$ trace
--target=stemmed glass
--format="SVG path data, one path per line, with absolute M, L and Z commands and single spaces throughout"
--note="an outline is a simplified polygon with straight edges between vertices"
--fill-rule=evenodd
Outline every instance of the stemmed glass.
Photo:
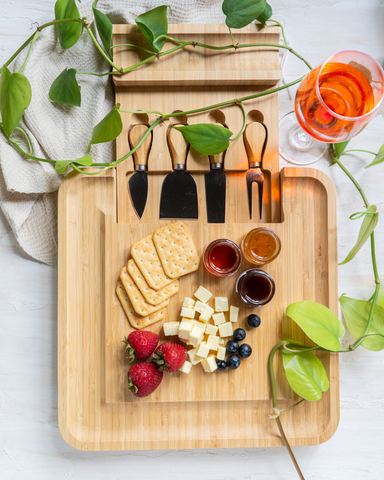
M 349 140 L 361 132 L 376 113 L 383 99 L 384 93 L 384 74 L 383 69 L 378 62 L 366 54 L 356 51 L 343 51 L 332 56 L 322 64 L 313 70 L 303 79 L 298 88 L 295 100 L 295 111 L 284 116 L 279 122 L 280 136 L 280 155 L 290 163 L 304 165 L 312 163 L 320 159 L 325 153 L 327 149 L 327 143 L 339 143 Z

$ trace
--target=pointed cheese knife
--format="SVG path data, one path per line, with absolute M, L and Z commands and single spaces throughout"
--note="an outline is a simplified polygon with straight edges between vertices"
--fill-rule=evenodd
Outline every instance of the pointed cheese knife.
M 133 154 L 135 173 L 130 178 L 128 184 L 132 203 L 139 218 L 141 219 L 146 205 L 148 193 L 148 179 L 147 170 L 148 156 L 152 141 L 152 133 L 146 137 L 144 141 Z M 134 125 L 130 131 L 128 137 L 131 149 L 135 147 L 149 128 L 147 125 L 143 125 Z
M 196 182 L 190 173 L 186 172 L 186 159 L 189 147 L 189 143 L 185 139 L 181 132 L 172 127 L 168 134 L 168 145 L 172 159 L 173 171 L 167 175 L 163 182 L 161 194 L 160 207 L 160 218 L 175 219 L 198 219 L 198 202 Z

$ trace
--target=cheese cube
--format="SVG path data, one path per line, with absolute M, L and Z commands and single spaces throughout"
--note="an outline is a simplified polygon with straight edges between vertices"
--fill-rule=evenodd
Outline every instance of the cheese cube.
M 195 310 L 190 308 L 184 307 L 182 307 L 180 315 L 183 317 L 189 318 L 192 319 L 195 317 Z
M 220 338 L 219 343 L 221 345 L 223 345 L 225 342 L 226 341 L 222 338 Z
M 227 322 L 219 325 L 219 333 L 220 337 L 228 337 L 233 335 L 233 327 L 231 322 Z
M 214 336 L 210 335 L 208 338 L 207 343 L 209 350 L 212 350 L 216 352 L 219 346 L 219 342 L 220 338 L 218 336 Z
M 179 324 L 179 328 L 178 333 L 180 337 L 180 334 L 190 334 L 194 326 L 194 324 L 191 320 L 185 319 L 183 318 L 181 323 Z
M 166 336 L 173 336 L 178 334 L 180 323 L 178 322 L 167 322 L 169 323 L 164 323 L 163 328 L 165 337 Z
M 199 321 L 207 323 L 210 319 L 211 318 L 213 313 L 214 313 L 214 309 L 207 305 L 206 308 L 200 316 L 199 319 Z
M 196 311 L 201 314 L 202 314 L 207 307 L 208 305 L 199 301 L 197 301 L 194 306 L 195 311 Z
M 225 316 L 223 312 L 218 313 L 213 315 L 213 320 L 215 325 L 219 325 L 225 323 L 226 321 Z
M 222 346 L 219 346 L 217 350 L 216 358 L 219 360 L 225 360 L 226 348 Z
M 190 371 L 192 367 L 192 363 L 188 362 L 190 361 L 185 361 L 185 362 L 181 368 L 178 370 L 184 373 L 189 374 Z
M 197 348 L 195 348 L 193 349 L 188 351 L 188 355 L 191 363 L 193 364 L 191 365 L 195 365 L 199 363 L 204 359 L 198 356 L 197 355 Z
M 211 324 L 207 324 L 206 327 L 205 333 L 208 335 L 210 335 L 215 336 L 218 330 L 218 327 Z
M 230 306 L 230 322 L 237 322 L 238 318 L 239 311 L 239 307 L 234 306 Z
M 182 305 L 183 307 L 192 308 L 193 308 L 195 304 L 195 300 L 191 298 L 187 297 L 185 297 Z
M 208 356 L 210 349 L 207 344 L 206 342 L 201 342 L 196 354 L 196 355 L 200 357 L 205 358 Z
M 218 312 L 224 312 L 228 311 L 228 299 L 224 297 L 215 297 L 215 311 Z
M 203 303 L 207 303 L 212 296 L 212 293 L 211 293 L 206 289 L 202 286 L 200 286 L 195 293 L 194 296 Z
M 205 327 L 194 326 L 191 333 L 190 334 L 189 339 L 189 343 L 194 346 L 198 346 L 203 338 L 205 329 L 203 328 Z
M 211 355 L 205 359 L 203 359 L 201 363 L 205 372 L 210 373 L 214 372 L 217 368 L 217 364 L 214 356 L 212 355 Z

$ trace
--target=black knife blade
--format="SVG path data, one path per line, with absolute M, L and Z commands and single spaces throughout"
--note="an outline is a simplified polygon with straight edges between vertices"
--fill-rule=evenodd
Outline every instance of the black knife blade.
M 148 157 L 152 141 L 152 132 L 137 149 L 133 154 L 134 165 L 136 171 L 130 178 L 128 182 L 128 186 L 131 199 L 134 208 L 140 220 L 145 210 L 148 194 L 148 182 L 147 167 Z M 147 131 L 149 127 L 146 125 L 134 125 L 131 129 L 128 136 L 131 149 L 136 146 Z
M 161 194 L 160 207 L 160 218 L 175 219 L 198 219 L 198 200 L 196 183 L 191 174 L 186 171 L 186 160 L 189 144 L 185 139 L 181 132 L 171 127 L 167 139 L 173 165 L 173 171 L 166 176 L 163 182 Z

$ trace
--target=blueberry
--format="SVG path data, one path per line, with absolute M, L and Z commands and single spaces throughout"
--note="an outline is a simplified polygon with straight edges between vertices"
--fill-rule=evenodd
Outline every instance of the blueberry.
M 217 362 L 217 366 L 218 370 L 223 371 L 227 368 L 227 363 L 225 361 L 221 360 L 220 360 L 218 361 Z
M 242 344 L 239 348 L 238 355 L 239 353 L 240 357 L 246 358 L 250 356 L 252 353 L 252 348 L 247 344 Z
M 231 340 L 227 342 L 226 347 L 227 352 L 232 354 L 237 352 L 239 348 L 239 346 L 238 342 L 234 340 Z
M 255 328 L 259 327 L 261 322 L 261 320 L 259 316 L 255 314 L 251 314 L 250 316 L 249 314 L 247 321 L 249 326 Z
M 241 328 L 237 328 L 234 332 L 233 335 L 235 339 L 235 340 L 240 341 L 244 340 L 246 336 L 246 332 Z
M 240 365 L 240 358 L 236 355 L 232 355 L 230 356 L 229 356 L 226 363 L 227 363 L 228 368 L 232 369 L 233 370 L 237 369 Z

